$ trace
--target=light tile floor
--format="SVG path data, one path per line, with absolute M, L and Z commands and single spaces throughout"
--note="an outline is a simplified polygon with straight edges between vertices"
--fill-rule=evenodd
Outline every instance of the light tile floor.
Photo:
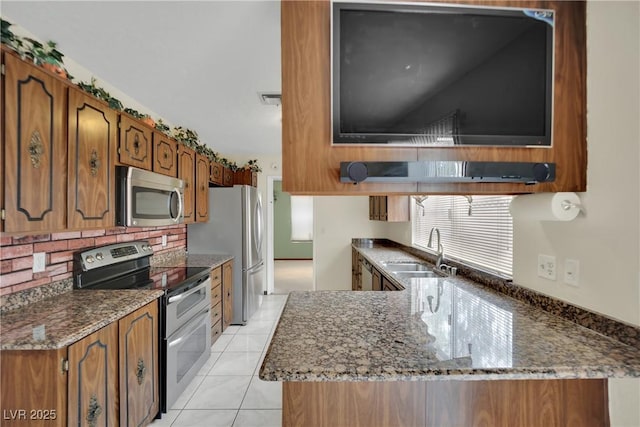
M 159 420 L 155 420 L 150 426 L 157 427 L 169 426 L 176 427 L 192 426 L 197 427 L 272 427 L 281 426 L 282 410 L 282 382 L 271 382 L 263 381 L 258 378 L 259 369 L 278 320 L 287 298 L 287 294 L 264 296 L 262 306 L 249 320 L 246 326 L 229 326 L 213 345 L 211 356 L 202 369 L 169 411 Z

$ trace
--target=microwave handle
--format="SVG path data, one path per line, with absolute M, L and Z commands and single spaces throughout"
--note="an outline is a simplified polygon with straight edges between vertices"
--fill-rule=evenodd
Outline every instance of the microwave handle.
M 178 199 L 178 212 L 176 217 L 171 219 L 178 221 L 181 216 L 182 216 L 183 210 L 183 201 L 180 193 L 178 189 L 176 188 L 174 188 L 173 192 L 177 195 Z

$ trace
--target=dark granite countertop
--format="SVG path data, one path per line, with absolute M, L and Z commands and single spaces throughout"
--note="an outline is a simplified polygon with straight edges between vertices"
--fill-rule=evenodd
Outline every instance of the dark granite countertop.
M 155 267 L 206 267 L 215 268 L 234 258 L 232 255 L 224 254 L 189 254 L 182 257 L 175 257 L 157 262 L 152 265 Z
M 390 278 L 402 285 L 406 290 L 391 292 L 367 291 L 341 291 L 291 292 L 260 371 L 260 378 L 265 380 L 292 381 L 453 380 L 595 378 L 640 376 L 640 352 L 636 348 L 593 331 L 561 317 L 512 298 L 462 277 L 402 278 L 389 274 Z M 377 268 L 383 272 L 383 261 L 424 261 L 396 247 L 373 245 L 355 246 Z
M 17 310 L 13 310 L 0 315 L 0 350 L 45 350 L 61 348 L 71 344 L 87 336 L 105 326 L 121 318 L 163 295 L 162 290 L 74 290 L 26 305 Z

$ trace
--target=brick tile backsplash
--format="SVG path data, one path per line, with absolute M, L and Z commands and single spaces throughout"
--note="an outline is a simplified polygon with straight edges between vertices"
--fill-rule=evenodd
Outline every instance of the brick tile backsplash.
M 73 267 L 73 254 L 84 249 L 119 242 L 125 242 L 135 240 L 148 240 L 152 246 L 155 254 L 176 250 L 182 248 L 186 249 L 186 225 L 134 228 L 119 227 L 111 229 L 65 232 L 24 236 L 12 236 L 0 232 L 0 295 L 4 295 L 66 279 L 72 277 Z M 46 252 L 46 264 L 45 271 L 37 273 L 32 273 L 33 258 L 32 253 Z M 167 235 L 168 243 L 166 247 L 161 247 L 161 235 Z

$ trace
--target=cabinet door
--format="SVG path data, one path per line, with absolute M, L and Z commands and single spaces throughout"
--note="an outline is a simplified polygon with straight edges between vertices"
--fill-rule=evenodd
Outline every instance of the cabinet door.
M 114 322 L 70 346 L 68 352 L 69 361 L 68 386 L 68 425 L 72 426 L 87 425 L 98 427 L 107 427 L 118 425 L 118 337 L 118 324 Z
M 61 369 L 61 361 L 67 359 L 67 347 L 55 350 L 1 350 L 0 355 L 0 412 L 2 416 L 0 423 L 3 427 L 33 427 L 37 426 L 48 427 L 67 427 L 67 372 Z M 33 410 L 39 416 L 37 420 L 29 420 Z M 18 410 L 24 410 L 25 414 L 21 415 Z
M 208 158 L 197 153 L 196 160 L 196 222 L 208 222 L 209 218 L 209 214 L 208 210 L 209 204 L 209 185 L 210 163 Z
M 406 222 L 410 221 L 410 202 L 411 200 L 409 196 L 386 196 L 386 221 L 391 222 Z
M 375 291 L 381 291 L 382 289 L 382 276 L 380 272 L 374 268 L 372 270 L 372 290 Z
M 210 182 L 216 185 L 222 186 L 224 184 L 223 180 L 224 168 L 220 163 L 215 162 L 211 162 L 210 167 L 210 179 L 209 177 Z
M 379 206 L 378 207 L 378 219 L 381 221 L 386 221 L 388 216 L 387 205 L 387 197 L 385 196 L 377 196 Z
M 230 325 L 233 320 L 233 261 L 227 261 L 223 266 L 222 278 L 223 294 L 223 331 Z
M 84 228 L 104 228 L 114 226 L 115 192 L 115 160 L 118 117 L 116 112 L 112 110 L 104 103 L 74 88 L 69 88 L 68 120 L 69 124 L 68 151 L 69 160 L 68 165 L 69 180 L 68 189 L 68 229 Z
M 136 426 L 148 424 L 154 419 L 159 409 L 159 391 L 158 338 L 159 334 L 158 311 L 158 302 L 154 301 L 119 320 L 118 324 L 119 330 L 120 393 L 120 426 Z
M 195 222 L 195 152 L 187 147 L 181 145 L 178 150 L 178 177 L 184 181 L 184 223 L 191 223 Z
M 234 176 L 234 172 L 230 170 L 231 169 L 225 167 L 224 169 L 223 167 L 223 186 L 228 187 L 233 186 Z
M 152 170 L 152 130 L 142 124 L 139 121 L 121 113 L 120 118 L 120 143 L 118 151 L 119 157 L 119 162 L 124 165 L 128 165 L 147 170 Z
M 4 96 L 4 136 L 3 134 L 5 195 L 4 207 L 6 211 L 4 230 L 8 232 L 58 230 L 64 229 L 66 224 L 66 194 L 62 189 L 67 185 L 67 165 L 66 114 L 67 90 L 65 85 L 39 68 L 22 61 L 7 53 L 5 57 Z
M 173 177 L 177 177 L 177 142 L 169 138 L 161 132 L 153 132 L 153 139 L 154 146 L 153 157 L 153 171 L 159 173 Z

